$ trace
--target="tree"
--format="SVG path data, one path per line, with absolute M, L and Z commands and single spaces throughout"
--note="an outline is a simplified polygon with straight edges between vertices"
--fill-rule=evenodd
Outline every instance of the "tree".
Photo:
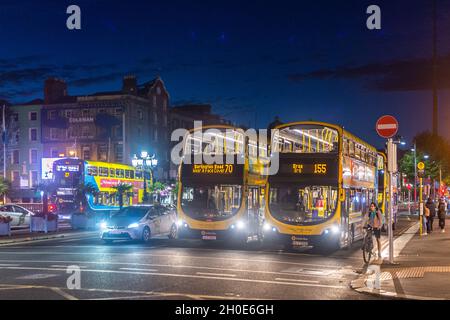
M 134 195 L 132 191 L 133 187 L 131 184 L 127 184 L 120 183 L 117 185 L 112 188 L 116 190 L 114 194 L 119 197 L 119 204 L 121 210 L 123 206 L 123 198 L 125 195 L 130 196 Z
M 97 195 L 99 191 L 97 187 L 91 183 L 83 184 L 85 183 L 80 183 L 75 191 L 75 200 L 80 207 L 82 206 L 84 207 L 87 202 L 87 198 L 86 200 L 87 195 L 88 195 L 96 196 Z
M 7 194 L 10 188 L 10 182 L 2 177 L 0 177 L 0 197 L 2 197 L 6 194 Z

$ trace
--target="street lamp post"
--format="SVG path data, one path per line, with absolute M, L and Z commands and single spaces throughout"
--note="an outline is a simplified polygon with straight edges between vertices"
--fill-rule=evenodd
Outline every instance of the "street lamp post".
M 414 210 L 416 210 L 417 206 L 417 151 L 416 144 L 414 141 L 414 147 L 412 151 L 414 152 Z
M 155 157 L 155 155 L 149 156 L 148 152 L 144 151 L 142 151 L 139 156 L 139 157 L 135 154 L 132 160 L 132 162 L 133 166 L 137 168 L 141 168 L 143 172 L 144 186 L 144 190 L 143 201 L 146 202 L 148 201 L 147 182 L 147 174 L 146 176 L 147 169 L 153 170 L 153 169 L 157 164 L 157 160 Z

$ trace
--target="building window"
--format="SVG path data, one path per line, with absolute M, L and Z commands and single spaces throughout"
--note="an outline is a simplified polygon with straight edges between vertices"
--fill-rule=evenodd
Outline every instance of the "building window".
M 91 154 L 90 149 L 91 148 L 87 146 L 82 148 L 82 155 L 84 160 L 90 160 Z
M 158 86 L 156 90 L 157 94 L 160 95 L 161 93 L 161 88 Z
M 139 127 L 137 128 L 138 136 L 139 137 L 141 137 L 142 130 L 141 127 Z
M 153 96 L 153 107 L 156 107 L 156 103 L 157 101 L 156 96 Z
M 83 126 L 82 129 L 81 136 L 82 138 L 86 138 L 90 137 L 90 128 L 87 126 Z
M 51 110 L 48 115 L 49 120 L 55 120 L 57 116 L 57 111 L 55 110 Z
M 100 144 L 98 147 L 98 160 L 101 161 L 107 161 L 108 145 L 106 144 Z
M 50 139 L 55 140 L 59 139 L 58 138 L 58 129 L 56 128 L 50 128 Z
M 167 108 L 167 100 L 165 97 L 163 100 L 163 109 L 166 110 Z
M 12 164 L 18 164 L 20 163 L 19 154 L 19 150 L 13 150 L 12 153 L 12 158 L 11 156 Z
M 143 120 L 143 114 L 142 110 L 138 110 L 138 116 L 139 120 Z
M 85 117 L 89 117 L 89 113 L 90 113 L 88 109 L 83 109 L 82 112 L 82 116 Z
M 116 144 L 115 147 L 115 161 L 119 163 L 121 163 L 123 160 L 123 148 L 121 144 Z
M 29 140 L 32 141 L 37 141 L 38 137 L 37 139 L 37 129 L 35 128 L 30 128 L 29 131 Z
M 38 172 L 36 171 L 30 171 L 30 181 L 31 179 L 30 183 L 30 187 L 36 187 L 38 184 Z
M 156 112 L 154 112 L 154 123 L 155 125 L 158 124 L 158 116 Z
M 12 171 L 11 174 L 11 178 L 13 187 L 20 187 L 20 172 L 18 171 Z
M 37 164 L 38 162 L 38 151 L 35 149 L 30 149 L 30 164 Z
M 36 121 L 37 119 L 37 112 L 29 112 L 29 120 L 32 121 Z
M 154 140 L 158 140 L 158 131 L 156 128 L 154 131 Z
M 116 108 L 115 110 L 115 114 L 116 116 L 120 116 L 122 113 L 122 108 Z

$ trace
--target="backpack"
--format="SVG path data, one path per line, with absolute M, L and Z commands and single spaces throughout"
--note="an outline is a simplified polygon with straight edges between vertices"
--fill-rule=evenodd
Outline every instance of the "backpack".
M 425 216 L 428 217 L 430 216 L 430 209 L 429 208 L 425 206 Z

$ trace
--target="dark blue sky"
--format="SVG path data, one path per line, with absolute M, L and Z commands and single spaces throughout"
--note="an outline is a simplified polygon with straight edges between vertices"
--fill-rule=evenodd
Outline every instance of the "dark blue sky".
M 256 112 L 257 127 L 265 127 L 278 114 L 283 121 L 315 119 L 341 124 L 354 133 L 379 146 L 383 143 L 373 130 L 377 116 L 388 113 L 398 116 L 400 123 L 400 133 L 409 138 L 431 125 L 431 0 L 419 0 L 271 1 L 146 1 L 142 0 L 112 1 L 22 1 L 0 0 L 0 98 L 15 102 L 23 102 L 42 96 L 42 85 L 47 76 L 56 76 L 66 79 L 69 84 L 69 94 L 81 94 L 121 88 L 121 76 L 131 73 L 136 74 L 140 83 L 149 80 L 160 73 L 170 93 L 172 105 L 191 102 L 211 103 L 215 111 L 237 122 L 254 125 Z M 450 113 L 445 111 L 450 99 L 450 40 L 450 1 L 438 0 L 439 9 L 439 71 L 441 124 L 449 121 Z M 382 9 L 382 31 L 369 31 L 366 27 L 366 7 L 377 3 Z M 82 31 L 66 30 L 66 7 L 71 4 L 80 5 L 82 12 Z M 441 132 L 450 138 L 450 128 Z

